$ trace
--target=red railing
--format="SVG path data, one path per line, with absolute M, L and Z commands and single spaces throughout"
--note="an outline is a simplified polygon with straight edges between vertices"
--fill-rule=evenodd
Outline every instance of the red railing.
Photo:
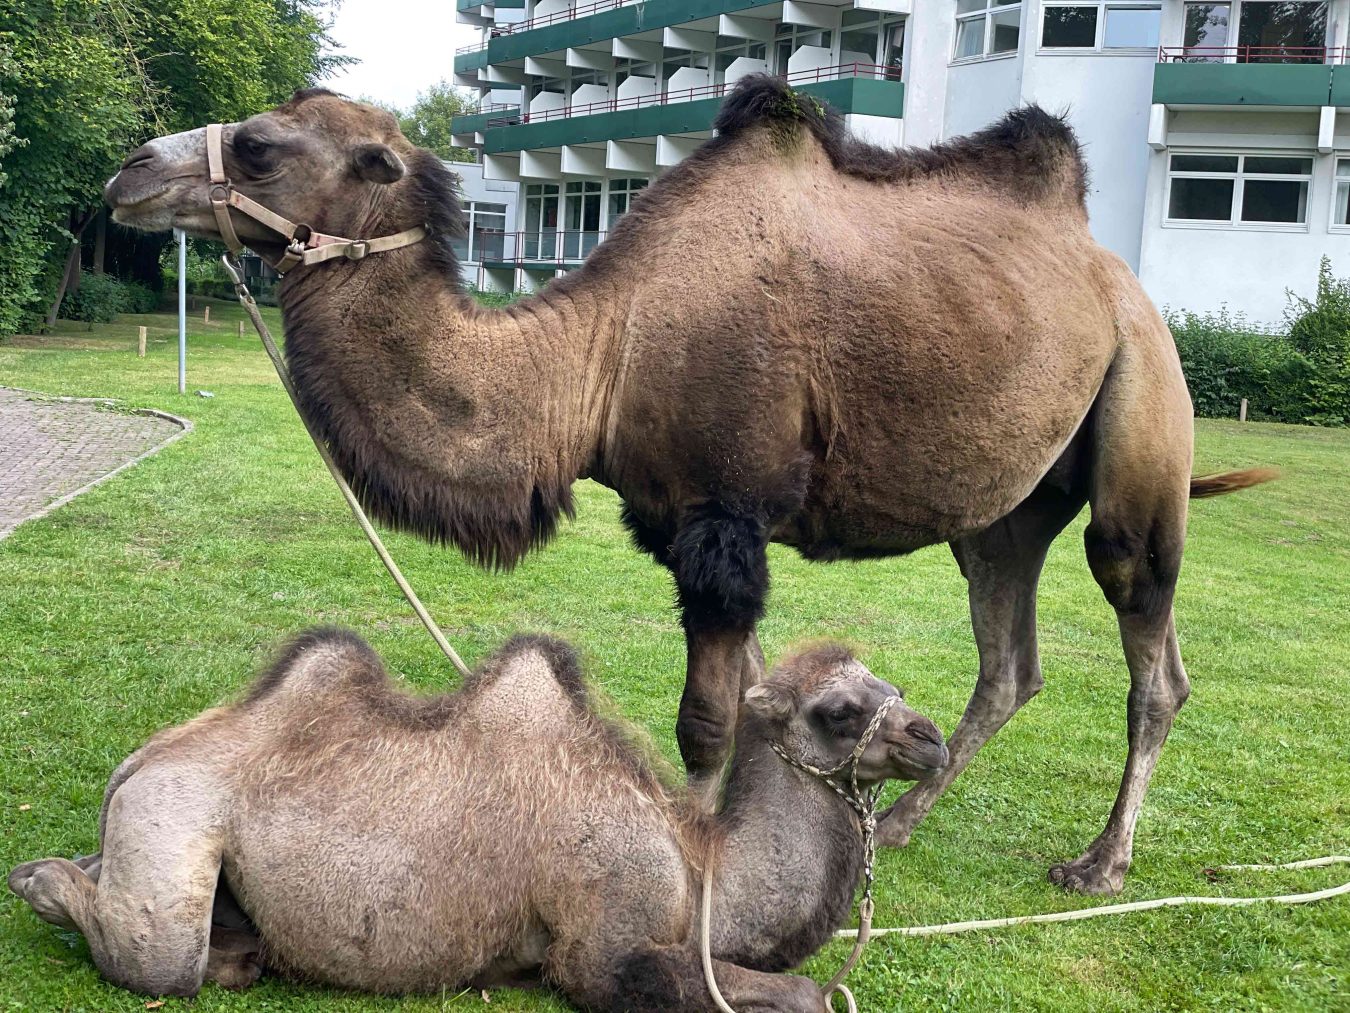
M 565 105 L 558 108 L 533 112 L 522 110 L 518 118 L 489 119 L 487 126 L 492 127 L 531 123 L 653 106 L 675 104 L 702 99 L 720 97 L 735 86 L 734 82 L 681 90 L 660 92 L 578 105 Z M 788 83 L 795 86 L 837 79 L 862 77 L 871 79 L 900 80 L 902 68 L 860 63 L 852 63 L 801 71 L 779 76 Z
M 605 239 L 607 232 L 600 230 L 566 230 L 550 229 L 509 232 L 483 229 L 475 230 L 473 255 L 475 262 L 485 262 L 562 267 L 580 262 Z M 556 199 L 563 200 L 563 195 L 559 194 Z
M 639 2 L 641 0 L 597 0 L 585 5 L 567 8 L 550 14 L 537 16 L 524 21 L 494 26 L 493 35 L 508 35 L 554 24 Z
M 1346 62 L 1347 49 L 1343 47 L 1254 46 L 1216 47 L 1205 46 L 1163 47 L 1159 49 L 1159 63 L 1238 63 L 1317 64 L 1338 64 Z
M 487 48 L 487 42 L 464 46 L 456 49 L 454 55 L 456 56 L 479 52 Z

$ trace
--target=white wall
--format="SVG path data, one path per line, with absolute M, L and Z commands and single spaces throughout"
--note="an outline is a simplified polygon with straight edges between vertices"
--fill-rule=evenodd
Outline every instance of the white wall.
M 1066 114 L 1081 143 L 1089 169 L 1088 213 L 1093 236 L 1138 270 L 1148 163 L 1147 131 L 1156 56 L 1151 52 L 1137 55 L 1064 55 L 1045 53 L 1029 53 L 1022 72 L 1021 101 L 1037 103 L 1052 113 Z
M 1169 110 L 1166 139 L 1169 149 L 1267 150 L 1296 152 L 1314 157 L 1314 171 L 1309 197 L 1306 230 L 1164 225 L 1168 151 L 1150 153 L 1139 275 L 1147 291 L 1158 305 L 1201 312 L 1226 308 L 1244 313 L 1256 323 L 1273 326 L 1281 323 L 1288 289 L 1308 296 L 1313 290 L 1321 255 L 1329 255 L 1338 274 L 1350 274 L 1350 234 L 1329 231 L 1334 189 L 1334 155 L 1316 155 L 1318 112 L 1297 110 L 1280 111 L 1204 110 Z M 1350 134 L 1341 115 L 1335 142 L 1342 156 L 1350 154 Z
M 948 70 L 943 137 L 947 138 L 964 135 L 986 127 L 1012 108 L 1020 104 L 1022 61 L 1020 54 L 951 65 Z M 907 101 L 906 118 L 910 115 Z

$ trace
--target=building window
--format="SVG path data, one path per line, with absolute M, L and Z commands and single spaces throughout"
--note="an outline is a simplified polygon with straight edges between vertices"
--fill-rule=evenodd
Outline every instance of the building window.
M 629 211 L 638 193 L 648 185 L 648 180 L 643 178 L 623 178 L 610 180 L 607 213 L 607 228 L 612 229 L 618 220 Z
M 468 202 L 464 208 L 466 223 L 465 235 L 453 238 L 452 245 L 458 259 L 463 263 L 477 263 L 487 260 L 504 260 L 504 235 L 507 205 L 482 202 Z
M 725 75 L 735 61 L 744 58 L 758 61 L 767 69 L 767 47 L 765 43 L 725 36 L 717 35 L 716 42 L 713 83 L 719 85 L 725 83 Z
M 504 248 L 507 206 L 503 204 L 472 202 L 469 234 L 470 246 L 468 259 L 475 262 L 504 260 Z
M 523 233 L 523 255 L 525 259 L 555 259 L 557 255 L 557 242 L 559 199 L 559 187 L 555 184 L 529 184 L 525 187 L 526 203 L 525 226 Z
M 1243 0 L 1240 7 L 1237 42 L 1239 49 L 1237 56 L 1239 62 L 1322 63 L 1325 57 L 1327 22 L 1327 3 L 1323 0 Z
M 1021 7 L 1020 0 L 1009 4 L 1006 0 L 957 0 L 955 60 L 971 59 L 1016 52 L 1018 48 Z
M 1184 61 L 1189 62 L 1221 62 L 1224 58 L 1224 50 L 1227 45 L 1231 6 L 1227 3 L 1186 3 L 1184 10 L 1184 22 L 1183 43 L 1185 47 Z
M 598 181 L 578 181 L 567 183 L 565 191 L 565 232 L 563 238 L 563 258 L 571 260 L 583 260 L 598 243 L 600 238 L 601 196 L 602 184 Z
M 834 32 L 806 26 L 800 26 L 784 23 L 778 23 L 775 32 L 775 64 L 773 72 L 783 77 L 791 72 L 790 59 L 802 47 L 811 47 L 829 50 L 832 47 Z
M 1332 228 L 1336 230 L 1350 229 L 1350 158 L 1341 157 L 1336 159 L 1335 178 L 1335 194 L 1333 208 Z
M 1322 63 L 1326 58 L 1327 0 L 1243 0 L 1237 11 L 1237 25 L 1233 26 L 1233 3 L 1186 3 L 1183 36 L 1186 62 L 1225 62 Z
M 838 63 L 842 66 L 858 64 L 861 72 L 866 67 L 867 73 L 873 73 L 872 67 L 880 68 L 880 75 L 888 80 L 901 80 L 905 22 L 905 18 L 859 10 L 845 10 L 841 19 L 840 49 Z
M 1044 9 L 1040 46 L 1045 49 L 1072 49 L 1096 51 L 1122 49 L 1156 49 L 1160 40 L 1161 2 L 1131 3 L 1100 2 L 1089 4 L 1047 4 Z
M 1214 153 L 1178 153 L 1170 155 L 1166 221 L 1177 223 L 1198 223 L 1223 226 L 1306 226 L 1313 160 L 1310 156 Z

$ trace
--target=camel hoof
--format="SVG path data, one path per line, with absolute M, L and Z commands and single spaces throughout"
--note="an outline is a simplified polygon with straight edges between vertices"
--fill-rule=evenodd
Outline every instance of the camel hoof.
M 84 876 L 73 864 L 63 859 L 48 858 L 21 864 L 11 871 L 7 880 L 10 890 L 26 902 L 41 919 L 64 929 L 70 930 L 76 927 L 60 897 L 63 879 L 68 879 L 72 871 L 77 875 Z
M 1088 853 L 1071 862 L 1061 863 L 1051 867 L 1047 876 L 1050 882 L 1071 891 L 1091 895 L 1115 895 L 1121 892 L 1128 863 L 1113 862 Z
M 904 812 L 897 812 L 897 807 L 893 806 L 879 817 L 875 838 L 877 845 L 881 847 L 902 848 L 907 846 L 917 822 Z

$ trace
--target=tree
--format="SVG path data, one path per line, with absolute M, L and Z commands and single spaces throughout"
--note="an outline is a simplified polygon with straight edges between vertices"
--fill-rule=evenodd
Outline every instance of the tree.
M 70 254 L 80 235 L 70 227 L 96 204 L 101 183 L 128 148 L 139 122 L 132 85 L 117 47 L 99 22 L 100 10 L 88 0 L 21 0 L 6 6 L 0 17 L 0 29 L 12 55 L 0 87 L 15 103 L 13 130 L 15 145 L 5 158 L 5 179 L 0 195 L 0 303 L 0 334 L 12 333 L 53 294 L 64 289 L 69 274 Z
M 395 111 L 403 133 L 413 144 L 431 150 L 444 159 L 460 161 L 472 161 L 473 155 L 469 148 L 454 146 L 451 139 L 451 118 L 473 111 L 473 100 L 464 90 L 453 87 L 443 79 L 420 93 L 411 110 L 405 113 Z
M 0 336 L 45 313 L 55 317 L 67 278 L 78 277 L 81 232 L 101 203 L 101 187 L 139 139 L 216 120 L 234 121 L 273 106 L 349 59 L 333 52 L 325 20 L 333 0 L 12 0 L 0 7 L 0 41 L 11 58 L 0 55 L 0 150 L 5 178 L 0 190 Z M 138 263 L 156 271 L 157 255 L 124 231 L 113 229 L 107 237 L 110 264 Z M 6 141 L 4 111 L 14 106 L 12 136 Z M 135 256 L 122 255 L 124 244 L 137 248 Z

